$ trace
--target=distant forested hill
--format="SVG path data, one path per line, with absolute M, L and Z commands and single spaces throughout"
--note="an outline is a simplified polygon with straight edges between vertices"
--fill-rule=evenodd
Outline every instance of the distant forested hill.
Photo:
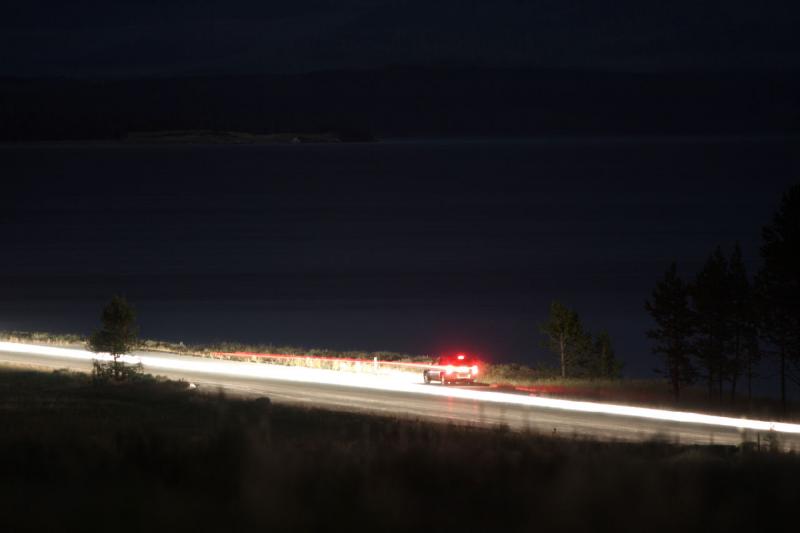
M 800 132 L 800 73 L 748 73 L 702 74 L 694 73 L 640 74 L 530 70 L 394 68 L 381 70 L 335 71 L 296 75 L 251 75 L 105 80 L 33 79 L 0 79 L 0 141 L 75 139 L 119 139 L 134 131 L 175 130 L 228 130 L 255 133 L 305 132 L 312 133 L 336 131 L 342 138 L 399 137 L 581 135 L 637 135 L 712 134 L 716 135 L 793 134 Z

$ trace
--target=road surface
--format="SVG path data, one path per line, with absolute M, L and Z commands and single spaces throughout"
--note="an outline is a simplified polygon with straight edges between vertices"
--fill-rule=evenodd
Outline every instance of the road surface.
M 275 402 L 353 411 L 364 411 L 389 415 L 479 425 L 506 425 L 515 430 L 528 430 L 541 433 L 614 440 L 639 441 L 658 439 L 686 444 L 712 444 L 737 445 L 745 441 L 765 440 L 766 429 L 760 427 L 745 429 L 712 423 L 651 419 L 644 415 L 614 414 L 573 410 L 570 404 L 576 404 L 581 409 L 595 405 L 584 402 L 564 402 L 567 406 L 524 405 L 519 403 L 540 400 L 527 396 L 496 392 L 476 386 L 456 387 L 422 383 L 422 376 L 397 378 L 254 363 L 215 360 L 161 353 L 135 352 L 148 372 L 194 383 L 202 390 L 215 391 L 221 388 L 228 393 L 268 397 Z M 64 368 L 79 371 L 90 371 L 92 363 L 85 352 L 57 349 L 48 354 L 11 352 L 8 344 L 0 343 L 0 364 L 25 365 L 55 369 Z M 784 448 L 800 450 L 800 426 L 779 423 L 778 438 Z

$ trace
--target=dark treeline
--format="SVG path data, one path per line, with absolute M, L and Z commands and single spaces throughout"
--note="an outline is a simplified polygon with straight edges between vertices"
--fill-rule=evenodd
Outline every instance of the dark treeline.
M 120 139 L 132 132 L 163 130 L 239 131 L 262 134 L 286 132 L 339 132 L 343 138 L 363 139 L 372 136 L 474 136 L 675 134 L 784 134 L 797 131 L 800 123 L 800 75 L 779 73 L 700 74 L 696 73 L 642 74 L 528 70 L 390 68 L 379 70 L 319 72 L 300 75 L 254 75 L 104 80 L 36 79 L 0 79 L 0 141 L 72 139 Z
M 758 272 L 751 277 L 746 270 L 738 242 L 728 254 L 719 246 L 712 252 L 701 270 L 689 281 L 684 281 L 679 275 L 676 264 L 672 264 L 658 283 L 645 306 L 657 325 L 647 335 L 655 341 L 654 352 L 663 358 L 664 370 L 677 400 L 683 386 L 700 381 L 707 386 L 709 397 L 722 399 L 727 390 L 733 400 L 744 387 L 748 398 L 752 398 L 752 383 L 763 357 L 772 357 L 777 361 L 782 403 L 785 410 L 787 381 L 800 384 L 800 185 L 796 185 L 785 194 L 772 222 L 763 229 L 762 264 Z

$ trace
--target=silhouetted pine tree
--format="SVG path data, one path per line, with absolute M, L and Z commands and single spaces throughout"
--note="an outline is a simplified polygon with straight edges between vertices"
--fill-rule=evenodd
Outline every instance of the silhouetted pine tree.
M 730 343 L 729 299 L 730 292 L 727 260 L 718 246 L 708 259 L 702 270 L 698 273 L 690 289 L 691 301 L 694 312 L 696 336 L 694 353 L 703 369 L 710 398 L 716 383 L 720 399 L 723 393 L 723 383 L 727 378 L 731 363 L 728 351 Z
M 727 307 L 729 327 L 729 356 L 728 374 L 731 384 L 731 399 L 735 398 L 739 378 L 743 375 L 747 380 L 748 399 L 752 398 L 752 380 L 760 356 L 758 344 L 755 304 L 754 300 L 753 287 L 747 275 L 746 268 L 742 259 L 741 247 L 737 241 L 728 263 L 728 303 Z
M 102 328 L 91 335 L 87 344 L 90 351 L 97 353 L 109 353 L 113 359 L 107 366 L 95 361 L 95 372 L 107 373 L 116 379 L 120 379 L 125 376 L 125 367 L 119 360 L 120 356 L 128 353 L 135 348 L 137 341 L 138 327 L 137 329 L 135 312 L 125 298 L 115 295 L 110 302 L 103 308 L 101 316 Z
M 588 370 L 590 376 L 611 379 L 616 379 L 621 377 L 623 365 L 621 361 L 616 358 L 611 338 L 607 331 L 601 331 L 595 338 L 593 344 L 592 358 Z
M 692 366 L 690 356 L 693 348 L 694 320 L 689 304 L 689 286 L 678 276 L 677 267 L 674 262 L 653 290 L 651 299 L 645 302 L 645 307 L 658 326 L 648 331 L 647 336 L 656 342 L 652 353 L 662 356 L 664 361 L 665 373 L 669 380 L 676 401 L 679 400 L 681 387 L 693 382 L 695 372 Z
M 786 407 L 786 386 L 787 378 L 798 380 L 796 375 L 792 375 L 791 368 L 800 366 L 800 185 L 795 185 L 784 194 L 781 204 L 770 225 L 764 227 L 762 234 L 763 240 L 761 251 L 763 266 L 757 278 L 758 293 L 760 300 L 760 325 L 762 336 L 769 346 L 772 353 L 778 358 L 782 403 L 785 411 Z
M 550 315 L 547 322 L 540 325 L 540 331 L 547 336 L 544 345 L 559 357 L 561 372 L 561 377 L 573 376 L 580 373 L 584 370 L 592 348 L 591 337 L 585 330 L 577 313 L 555 300 L 550 307 Z

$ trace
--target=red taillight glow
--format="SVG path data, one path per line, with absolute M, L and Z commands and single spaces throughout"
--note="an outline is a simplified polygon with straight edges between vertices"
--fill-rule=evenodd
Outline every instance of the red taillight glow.
M 466 357 L 462 354 L 458 354 L 460 355 L 457 355 L 457 359 L 460 360 L 464 360 L 465 358 Z
M 473 376 L 478 374 L 478 367 L 477 365 L 473 365 L 471 368 L 471 372 Z
M 448 365 L 446 368 L 446 374 L 452 374 L 454 370 L 452 365 Z

